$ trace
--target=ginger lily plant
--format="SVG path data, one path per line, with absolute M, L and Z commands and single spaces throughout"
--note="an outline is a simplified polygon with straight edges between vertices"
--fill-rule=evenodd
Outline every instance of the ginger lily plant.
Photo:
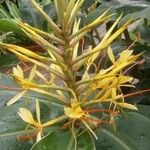
M 51 33 L 48 33 L 17 20 L 15 22 L 26 34 L 31 39 L 45 49 L 47 55 L 33 52 L 25 48 L 15 45 L 0 43 L 0 47 L 4 48 L 18 56 L 20 58 L 33 64 L 33 67 L 28 78 L 26 78 L 20 66 L 14 67 L 12 76 L 15 81 L 19 83 L 23 91 L 11 99 L 6 105 L 11 105 L 18 101 L 28 91 L 33 91 L 47 96 L 52 97 L 50 102 L 52 101 L 63 106 L 62 109 L 63 114 L 52 119 L 48 120 L 44 123 L 40 120 L 40 109 L 39 100 L 36 100 L 36 110 L 37 122 L 33 117 L 30 111 L 25 108 L 18 108 L 18 114 L 28 125 L 27 130 L 29 127 L 36 131 L 37 141 L 39 141 L 44 135 L 43 130 L 47 127 L 55 126 L 57 124 L 61 129 L 64 128 L 71 131 L 74 137 L 75 145 L 75 149 L 77 149 L 77 138 L 83 132 L 87 132 L 97 139 L 95 128 L 99 128 L 103 124 L 115 124 L 115 119 L 122 110 L 122 108 L 137 110 L 136 106 L 125 102 L 121 87 L 126 86 L 132 87 L 133 78 L 127 75 L 126 76 L 126 71 L 137 59 L 140 55 L 134 55 L 132 50 L 128 49 L 121 52 L 118 57 L 115 57 L 111 48 L 110 45 L 128 26 L 132 21 L 130 20 L 117 30 L 118 31 L 112 32 L 117 25 L 121 18 L 121 15 L 115 22 L 105 35 L 99 44 L 95 47 L 90 46 L 82 50 L 80 42 L 89 31 L 108 20 L 112 15 L 108 15 L 108 11 L 104 12 L 101 16 L 91 23 L 83 27 L 80 24 L 81 20 L 78 16 L 78 12 L 79 12 L 84 0 L 54 0 L 59 22 L 56 23 L 48 16 L 36 2 L 35 0 L 30 0 L 32 4 L 47 21 L 52 30 Z M 95 61 L 104 51 L 107 51 L 107 55 L 111 63 L 110 67 L 100 69 L 96 66 Z M 81 79 L 77 79 L 77 74 L 82 70 L 83 74 Z M 46 78 L 42 73 L 41 70 L 50 75 Z M 90 68 L 94 66 L 95 69 L 91 75 Z M 106 107 L 102 107 L 104 103 Z

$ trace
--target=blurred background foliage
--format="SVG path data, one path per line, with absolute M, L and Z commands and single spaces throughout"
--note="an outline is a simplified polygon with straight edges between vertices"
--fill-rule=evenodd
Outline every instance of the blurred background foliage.
M 149 39 L 150 31 L 150 4 L 149 0 L 90 0 L 86 0 L 83 5 L 81 11 L 78 15 L 82 18 L 82 25 L 90 23 L 98 17 L 105 11 L 109 9 L 109 13 L 114 14 L 104 25 L 94 28 L 82 41 L 81 46 L 81 50 L 86 47 L 90 45 L 96 45 L 103 37 L 105 33 L 110 27 L 118 16 L 122 13 L 122 18 L 117 28 L 132 18 L 133 22 L 116 41 L 112 43 L 111 47 L 116 54 L 132 45 L 135 53 L 144 52 L 141 59 L 143 61 L 137 63 L 134 68 L 131 69 L 127 72 L 136 78 L 135 83 L 136 89 L 126 89 L 128 88 L 123 89 L 125 93 L 131 92 L 148 88 L 150 87 L 150 37 Z M 35 44 L 32 40 L 27 37 L 21 30 L 13 21 L 15 19 L 21 20 L 26 23 L 43 30 L 51 33 L 51 30 L 47 23 L 39 13 L 35 9 L 28 0 L 0 0 L 0 40 L 7 43 L 11 43 L 23 46 L 27 48 L 37 52 L 44 53 L 40 46 Z M 6 73 L 7 68 L 21 62 L 15 56 L 2 49 L 0 51 L 0 71 Z M 38 2 L 46 13 L 57 23 L 57 18 L 56 11 L 54 5 L 53 0 L 38 0 Z M 132 98 L 133 97 L 127 99 L 134 103 L 150 104 L 149 94 L 142 94 Z M 108 59 L 102 59 L 106 54 L 100 56 L 95 63 L 99 63 L 100 60 L 102 60 L 103 67 L 109 65 Z M 82 75 L 82 69 L 79 73 L 79 76 Z M 92 74 L 92 67 L 91 72 Z

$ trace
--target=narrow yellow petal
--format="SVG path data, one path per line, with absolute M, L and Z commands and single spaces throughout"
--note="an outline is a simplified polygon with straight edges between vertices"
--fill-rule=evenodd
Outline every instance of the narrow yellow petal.
M 14 97 L 10 100 L 9 101 L 7 104 L 7 106 L 11 105 L 15 103 L 17 101 L 25 94 L 26 91 L 27 90 L 23 91 L 20 93 L 19 93 Z
M 60 97 L 60 96 L 50 92 L 48 92 L 44 90 L 36 88 L 30 88 L 30 90 L 40 93 L 46 95 L 50 96 L 54 98 L 56 99 L 54 100 L 57 100 L 61 102 L 66 103 L 67 100 L 62 97 Z M 52 99 L 51 98 L 51 100 L 52 100 Z
M 74 25 L 73 32 L 74 33 L 78 31 L 81 19 L 77 20 L 79 21 L 75 21 Z M 74 60 L 77 56 L 79 44 L 79 43 L 78 41 L 74 48 L 73 53 L 73 58 Z
M 18 114 L 22 119 L 23 120 L 28 123 L 30 124 L 34 124 L 35 121 L 34 120 L 31 112 L 25 108 L 19 108 L 19 110 Z
M 123 103 L 120 102 L 116 104 L 118 105 L 125 108 L 134 110 L 138 110 L 137 107 L 131 104 L 127 103 Z
M 66 115 L 61 115 L 63 116 L 60 116 L 47 122 L 43 124 L 42 123 L 42 127 L 45 127 L 50 126 L 56 123 L 58 123 L 68 118 Z
M 38 143 L 41 139 L 41 131 L 39 131 L 37 135 L 36 143 L 37 141 Z
M 131 50 L 125 50 L 121 52 L 120 55 L 119 61 L 123 62 L 128 60 L 132 54 L 134 52 Z
M 114 64 L 115 62 L 115 60 L 112 49 L 111 48 L 110 46 L 107 51 L 108 56 L 112 63 Z
M 38 122 L 39 123 L 41 124 L 40 115 L 40 109 L 39 102 L 40 101 L 36 100 L 36 114 Z
M 112 98 L 115 98 L 117 95 L 117 89 L 116 88 L 112 88 Z
M 35 64 L 30 73 L 29 80 L 30 81 L 32 81 L 36 73 L 36 70 L 37 68 Z
M 22 70 L 20 66 L 18 65 L 17 64 L 17 68 L 13 67 L 13 74 L 18 77 L 23 78 L 24 78 L 24 75 Z
M 123 76 L 119 77 L 119 84 L 128 83 L 126 82 L 131 82 L 133 79 L 133 77 L 126 76 L 122 75 Z
M 17 68 L 13 67 L 13 74 L 16 76 L 20 76 L 21 78 L 19 71 L 18 72 Z
M 44 82 L 48 82 L 48 80 L 46 78 L 43 74 L 36 70 L 36 75 L 40 78 L 44 80 Z
M 18 64 L 17 66 L 18 72 L 20 73 L 20 77 L 24 78 L 24 74 L 22 69 Z

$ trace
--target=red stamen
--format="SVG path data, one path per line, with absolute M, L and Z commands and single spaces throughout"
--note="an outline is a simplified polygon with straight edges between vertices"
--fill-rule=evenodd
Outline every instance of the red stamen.
M 0 86 L 0 89 L 3 90 L 7 90 L 18 91 L 22 91 L 24 89 L 20 88 L 17 88 L 5 86 Z
M 136 35 L 138 41 L 142 40 L 141 39 L 141 34 L 142 33 L 138 32 L 134 35 Z
M 137 39 L 126 49 L 131 49 L 138 40 Z
M 84 117 L 82 117 L 81 120 L 83 120 L 87 122 L 95 122 L 99 124 L 107 123 L 110 124 L 110 121 L 104 120 L 98 120 Z
M 82 111 L 85 113 L 87 113 L 92 112 L 90 113 L 95 112 L 106 112 L 114 114 L 118 114 L 120 112 L 118 111 L 114 111 L 106 109 L 87 109 Z
M 122 73 L 124 74 L 128 72 L 128 71 L 137 65 L 140 65 L 144 63 L 145 61 L 143 58 L 142 60 L 135 63 Z
M 148 92 L 150 92 L 150 89 L 147 89 L 143 90 L 131 93 L 124 95 L 123 96 L 124 98 L 136 95 Z
M 21 64 L 26 68 L 23 68 L 23 70 L 24 72 L 29 71 L 31 71 L 31 68 L 26 64 L 24 60 L 20 60 Z
M 21 135 L 17 136 L 17 140 L 22 141 L 28 140 L 32 140 L 36 138 L 37 134 L 38 133 L 35 133 L 31 135 L 25 135 L 19 136 Z

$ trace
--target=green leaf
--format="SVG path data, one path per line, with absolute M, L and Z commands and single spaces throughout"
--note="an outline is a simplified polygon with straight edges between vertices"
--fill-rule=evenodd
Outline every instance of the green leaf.
M 22 28 L 17 27 L 19 26 L 17 25 L 16 24 L 13 20 L 9 19 L 0 19 L 0 31 L 5 32 L 14 32 L 20 35 L 25 35 L 21 29 Z
M 73 150 L 75 149 L 75 145 L 74 138 L 71 132 L 69 131 L 57 130 L 53 132 L 52 132 L 47 136 L 33 146 L 31 150 L 62 150 Z M 77 150 L 95 150 L 95 147 L 92 139 L 90 135 L 86 132 L 83 132 L 77 139 Z
M 132 21 L 138 20 L 136 19 L 144 18 L 149 19 L 150 17 L 150 7 L 146 7 L 145 9 L 135 12 L 137 13 L 133 12 L 128 14 L 124 16 L 119 24 L 119 26 L 122 26 L 125 22 L 131 18 L 134 20 Z
M 89 1 L 85 0 L 82 6 L 83 9 L 88 9 L 88 7 L 89 7 L 93 4 L 94 4 L 96 0 L 87 0 Z
M 11 87 L 13 88 L 20 87 L 14 82 L 16 81 L 13 81 L 11 77 L 7 75 L 1 74 L 0 75 L 0 98 L 1 96 L 0 103 L 0 109 L 4 107 L 8 100 L 9 100 L 18 93 L 18 92 L 14 90 L 13 92 L 13 90 L 8 90 L 9 87 L 11 89 Z
M 116 119 L 116 129 L 117 129 L 116 133 L 111 130 L 113 129 L 109 128 L 104 128 L 98 132 L 98 141 L 96 141 L 97 149 L 110 150 L 149 150 L 150 144 L 149 140 L 150 138 L 150 115 L 149 111 L 150 107 L 148 106 L 139 106 L 139 112 L 141 113 L 132 112 L 128 112 L 126 113 L 127 117 L 123 116 L 118 116 Z
M 149 39 L 150 31 L 150 27 L 145 25 L 141 25 L 137 27 L 136 28 L 133 32 L 132 34 L 133 34 L 136 40 L 137 36 L 136 38 L 137 33 L 140 34 L 140 40 L 138 42 L 144 45 L 144 44 L 148 44 L 150 46 L 149 42 L 150 44 L 150 37 Z
M 21 19 L 21 15 L 18 8 L 17 9 L 17 5 L 13 2 L 8 0 L 6 0 L 6 3 L 10 13 L 13 18 Z
M 11 54 L 7 54 L 9 55 L 4 55 L 1 57 L 0 58 L 0 69 L 4 68 L 5 67 L 12 66 L 18 64 L 19 61 L 18 60 L 16 56 Z
M 11 17 L 8 11 L 2 6 L 0 6 L 0 13 L 2 18 L 11 18 Z
M 115 16 L 117 17 L 121 14 L 123 14 L 123 18 L 121 22 L 120 21 L 120 26 L 121 26 L 128 21 L 132 16 L 135 21 L 138 18 L 144 17 L 146 18 L 150 18 L 149 16 L 150 16 L 149 10 L 150 2 L 148 1 L 143 0 L 141 1 L 131 0 L 133 1 L 127 0 L 129 1 L 123 0 L 124 1 L 118 0 L 112 0 L 108 2 L 107 0 L 101 0 L 101 2 L 100 6 L 95 9 L 94 11 L 87 15 L 86 20 L 85 19 L 86 24 L 93 21 L 97 18 L 104 12 L 109 9 L 110 14 L 111 13 L 116 13 L 117 15 Z M 115 18 L 115 17 L 113 18 L 114 20 Z
M 44 19 L 43 18 L 32 5 L 30 1 L 24 0 L 19 0 L 18 3 L 20 12 L 22 16 L 21 17 L 23 21 L 28 23 L 29 24 L 34 26 L 35 27 L 42 28 L 43 23 Z
M 31 143 L 27 142 L 29 141 L 24 141 L 23 143 L 17 139 L 17 136 L 25 135 L 25 128 L 26 124 L 21 120 L 17 114 L 18 108 L 24 106 L 23 102 L 22 104 L 12 105 L 8 107 L 4 107 L 4 108 L 0 110 L 0 141 L 1 149 L 6 150 L 10 149 L 21 150 L 19 149 L 25 150 L 30 148 L 31 147 Z
M 51 3 L 51 0 L 42 0 L 42 2 L 41 2 L 43 6 L 47 5 Z

